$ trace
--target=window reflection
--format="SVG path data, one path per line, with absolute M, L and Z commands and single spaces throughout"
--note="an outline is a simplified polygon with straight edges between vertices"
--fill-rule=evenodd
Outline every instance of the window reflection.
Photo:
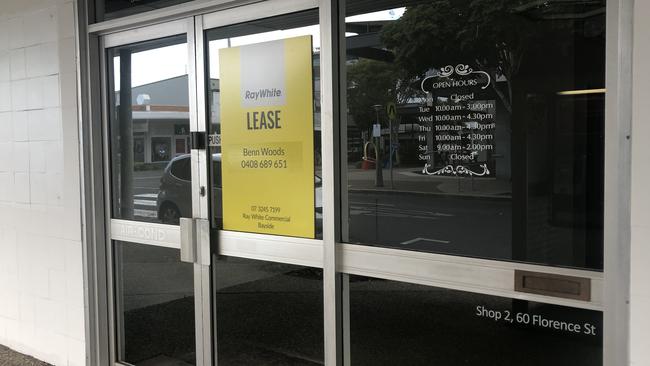
M 97 21 L 103 21 L 131 15 L 150 11 L 167 7 L 191 1 L 193 0 L 103 0 L 101 1 L 97 1 Z
M 114 245 L 117 318 L 117 326 L 119 361 L 135 365 L 195 365 L 195 336 L 193 276 L 193 264 L 181 262 L 179 251 L 174 249 L 116 241 Z
M 219 365 L 306 365 L 323 365 L 323 292 L 322 270 L 314 268 L 232 257 L 220 257 L 215 264 L 215 287 L 217 343 L 217 361 Z
M 189 174 L 178 175 L 172 172 L 182 169 L 189 171 L 189 110 L 187 44 L 184 36 L 115 48 L 108 51 L 110 90 L 110 117 L 112 168 L 113 218 L 178 224 L 180 217 L 191 217 L 191 187 Z
M 350 230 L 344 234 L 348 242 L 397 247 L 401 249 L 425 251 L 595 269 L 602 269 L 605 1 L 544 2 L 462 1 L 387 1 L 380 4 L 359 0 L 348 0 L 346 13 L 347 133 L 347 218 Z

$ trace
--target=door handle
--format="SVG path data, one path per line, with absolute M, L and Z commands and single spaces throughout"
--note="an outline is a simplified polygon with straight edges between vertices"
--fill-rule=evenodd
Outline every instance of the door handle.
M 180 253 L 181 261 L 191 263 L 195 263 L 196 259 L 196 234 L 195 223 L 194 219 L 181 217 L 180 220 L 180 230 L 181 238 Z
M 184 218 L 180 218 L 180 233 L 181 238 L 180 253 L 181 261 L 190 263 L 194 263 L 204 265 L 210 265 L 210 230 L 209 221 L 206 219 Z

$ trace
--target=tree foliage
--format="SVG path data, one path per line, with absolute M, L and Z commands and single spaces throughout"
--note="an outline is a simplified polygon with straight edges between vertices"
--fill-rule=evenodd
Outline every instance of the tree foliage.
M 410 78 L 421 76 L 434 67 L 464 63 L 490 73 L 494 80 L 497 75 L 505 76 L 508 88 L 505 92 L 497 87 L 496 83 L 491 84 L 509 110 L 512 98 L 511 81 L 518 72 L 527 47 L 534 45 L 537 32 L 532 29 L 534 25 L 530 20 L 512 11 L 514 0 L 431 0 L 426 3 L 408 7 L 402 17 L 398 20 L 386 25 L 382 30 L 382 40 L 387 47 L 395 52 L 395 63 L 405 70 Z
M 348 107 L 358 127 L 363 130 L 368 129 L 377 119 L 374 105 L 380 105 L 379 111 L 381 116 L 384 114 L 385 106 L 390 102 L 395 102 L 397 94 L 396 88 L 399 78 L 399 74 L 394 64 L 385 62 L 366 59 L 360 59 L 359 61 L 349 66 L 347 71 L 348 85 Z

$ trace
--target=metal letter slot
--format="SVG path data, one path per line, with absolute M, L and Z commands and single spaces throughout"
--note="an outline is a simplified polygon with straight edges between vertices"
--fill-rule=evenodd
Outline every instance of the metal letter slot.
M 591 301 L 591 282 L 589 278 L 578 277 L 527 271 L 515 270 L 515 291 L 576 300 Z
M 210 265 L 210 230 L 209 221 L 206 219 L 180 218 L 181 246 L 181 261 L 206 265 Z

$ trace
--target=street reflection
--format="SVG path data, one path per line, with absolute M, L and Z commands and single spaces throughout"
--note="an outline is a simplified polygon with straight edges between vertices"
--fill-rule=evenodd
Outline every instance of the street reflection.
M 546 2 L 458 1 L 387 1 L 380 4 L 351 0 L 347 3 L 346 33 L 347 115 L 347 168 L 344 173 L 348 196 L 344 219 L 350 225 L 343 238 L 348 242 L 413 250 L 602 270 L 602 222 L 603 204 L 605 1 Z
M 113 218 L 172 224 L 178 224 L 180 217 L 191 217 L 191 199 L 189 98 L 187 68 L 187 44 L 184 37 L 174 37 L 109 50 L 109 59 L 112 64 L 110 93 L 111 99 L 110 115 L 112 167 Z

